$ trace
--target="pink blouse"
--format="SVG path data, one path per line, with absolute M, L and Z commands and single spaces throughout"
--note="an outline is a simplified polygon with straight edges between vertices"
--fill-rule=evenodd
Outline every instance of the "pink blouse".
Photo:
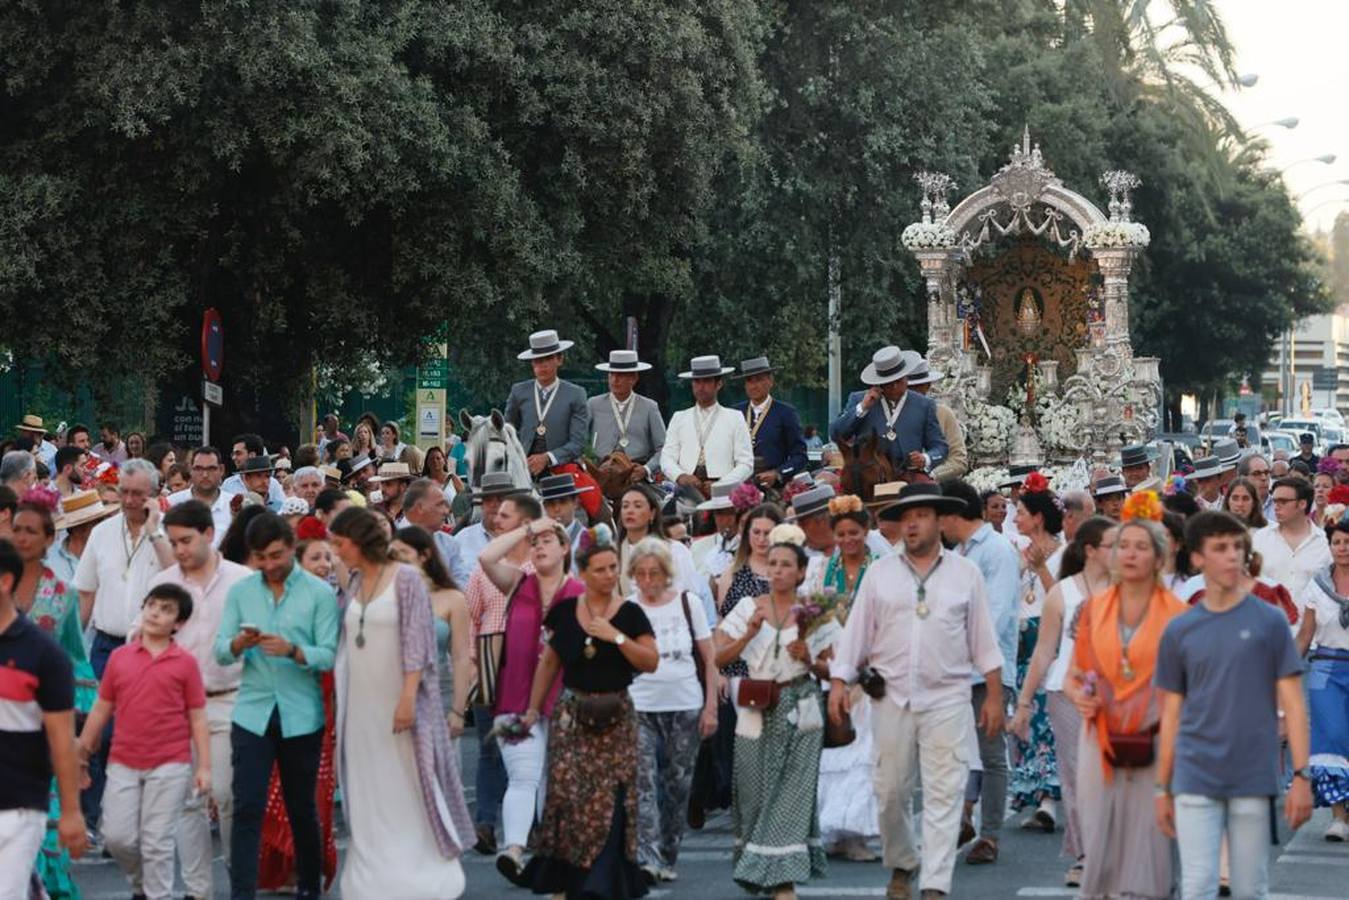
M 499 673 L 495 714 L 523 714 L 528 708 L 534 675 L 545 644 L 543 636 L 543 623 L 545 612 L 542 606 L 540 584 L 537 574 L 527 573 L 522 579 L 508 602 L 504 632 L 505 636 Z M 585 591 L 583 583 L 570 575 L 557 590 L 552 603 L 583 595 Z M 560 669 L 540 713 L 545 717 L 550 714 L 561 687 Z

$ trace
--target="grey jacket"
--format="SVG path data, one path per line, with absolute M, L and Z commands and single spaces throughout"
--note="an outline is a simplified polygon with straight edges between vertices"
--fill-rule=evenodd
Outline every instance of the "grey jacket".
M 631 395 L 632 408 L 627 430 L 628 447 L 619 447 L 620 431 L 610 400 L 610 394 L 606 393 L 589 399 L 590 428 L 596 455 L 600 460 L 616 450 L 621 450 L 636 462 L 644 463 L 649 473 L 654 475 L 660 468 L 660 454 L 665 441 L 666 428 L 656 401 L 635 393 Z
M 546 451 L 550 454 L 554 465 L 576 462 L 580 459 L 589 435 L 589 414 L 585 390 L 578 385 L 559 379 L 553 389 L 559 392 L 549 408 L 545 420 L 547 432 L 543 437 Z M 538 423 L 535 401 L 535 380 L 531 379 L 512 385 L 504 417 L 517 431 L 521 443 L 529 453 L 537 437 L 536 430 Z

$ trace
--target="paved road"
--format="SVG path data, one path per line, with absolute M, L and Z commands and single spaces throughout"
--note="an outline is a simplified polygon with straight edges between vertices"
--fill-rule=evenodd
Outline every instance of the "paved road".
M 1068 862 L 1057 857 L 1061 836 L 1021 831 L 1016 821 L 1009 821 L 1002 840 L 1002 857 L 996 865 L 973 867 L 958 863 L 952 897 L 982 900 L 1022 897 L 1072 897 L 1076 892 L 1061 883 Z M 1282 845 L 1271 848 L 1272 900 L 1341 900 L 1349 895 L 1349 845 L 1325 843 L 1321 837 L 1329 817 L 1322 809 L 1308 826 L 1290 839 L 1285 832 Z M 700 900 L 738 900 L 747 896 L 730 881 L 730 819 L 723 814 L 710 819 L 704 829 L 686 836 L 679 864 L 680 880 L 652 891 L 652 897 L 688 897 Z M 828 877 L 797 888 L 801 898 L 883 897 L 888 874 L 879 863 L 861 864 L 832 861 Z M 506 883 L 495 870 L 492 860 L 470 852 L 464 861 L 469 880 L 466 897 L 476 900 L 522 900 L 531 895 Z M 125 881 L 112 861 L 79 862 L 75 874 L 87 900 L 122 900 L 128 896 Z M 217 860 L 216 898 L 227 899 L 225 867 Z M 469 785 L 474 760 L 465 759 Z

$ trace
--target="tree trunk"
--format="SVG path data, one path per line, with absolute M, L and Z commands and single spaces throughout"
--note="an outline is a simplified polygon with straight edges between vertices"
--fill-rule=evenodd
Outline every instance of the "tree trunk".
M 674 314 L 674 304 L 671 298 L 657 295 L 642 295 L 626 294 L 623 301 L 623 315 L 636 317 L 638 324 L 638 351 L 640 359 L 651 364 L 653 368 L 642 375 L 639 387 L 640 392 L 657 402 L 666 418 L 670 415 L 669 405 L 670 395 L 666 374 L 670 367 L 666 357 L 666 350 Z

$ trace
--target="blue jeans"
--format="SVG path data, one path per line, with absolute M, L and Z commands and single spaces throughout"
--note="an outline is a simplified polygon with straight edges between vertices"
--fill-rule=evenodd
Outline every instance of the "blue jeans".
M 1181 900 L 1207 900 L 1218 896 L 1220 849 L 1224 832 L 1228 841 L 1231 888 L 1234 897 L 1262 900 L 1268 896 L 1268 855 L 1270 844 L 1270 820 L 1271 798 L 1264 796 L 1214 798 L 1181 793 L 1175 797 L 1175 817 L 1181 869 Z
M 103 731 L 99 751 L 89 759 L 90 786 L 81 792 L 81 809 L 89 829 L 97 830 L 101 819 L 101 804 L 106 782 L 106 770 L 111 742 L 114 720 L 110 717 L 107 725 Z M 90 649 L 90 662 L 97 679 L 101 682 L 111 653 L 126 642 L 125 640 L 95 629 Z
M 256 892 L 262 824 L 273 763 L 278 765 L 282 792 L 290 824 L 295 852 L 296 896 L 304 900 L 319 897 L 322 847 L 315 795 L 322 743 L 322 730 L 286 738 L 282 736 L 278 711 L 274 710 L 264 735 L 257 735 L 234 723 L 231 733 L 234 813 L 229 861 L 232 900 L 252 900 Z
M 493 728 L 494 717 L 490 707 L 474 705 L 475 727 L 479 741 L 479 754 L 475 777 L 475 824 L 495 828 L 507 786 L 507 774 L 496 739 L 487 737 Z

